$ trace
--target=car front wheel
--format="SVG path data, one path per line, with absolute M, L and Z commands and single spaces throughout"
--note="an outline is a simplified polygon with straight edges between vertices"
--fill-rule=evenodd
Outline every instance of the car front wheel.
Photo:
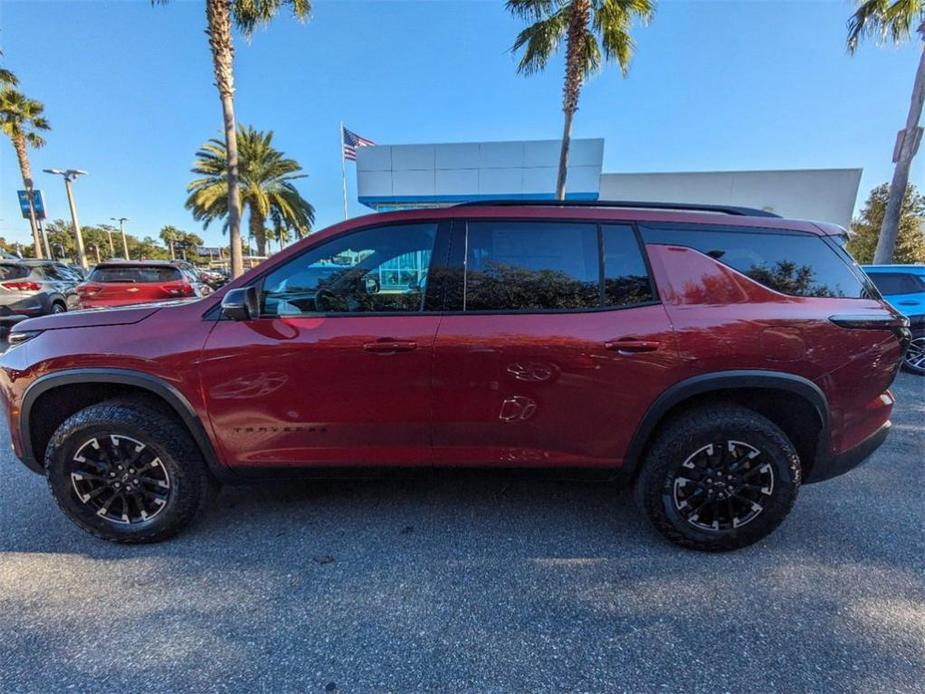
M 772 421 L 749 409 L 732 405 L 720 405 L 690 411 L 669 422 L 653 441 L 636 482 L 637 503 L 657 530 L 670 541 L 688 548 L 709 551 L 725 551 L 747 546 L 769 535 L 784 519 L 794 504 L 800 486 L 801 470 L 798 456 L 790 440 Z
M 110 541 L 130 543 L 152 542 L 164 539 L 182 530 L 204 509 L 214 487 L 199 450 L 187 431 L 173 416 L 141 400 L 113 400 L 89 406 L 66 419 L 55 432 L 46 450 L 45 465 L 48 483 L 55 499 L 70 520 L 89 533 Z

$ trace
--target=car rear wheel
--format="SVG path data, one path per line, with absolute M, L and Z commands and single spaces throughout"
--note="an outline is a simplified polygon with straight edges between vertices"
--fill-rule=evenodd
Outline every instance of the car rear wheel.
M 907 371 L 919 375 L 925 375 L 925 335 L 920 335 L 912 340 L 908 347 L 903 360 L 903 368 Z
M 56 314 L 65 313 L 67 310 L 66 305 L 60 302 L 54 302 L 51 307 L 51 313 Z
M 798 455 L 786 435 L 768 419 L 749 409 L 732 405 L 723 405 L 691 411 L 668 423 L 653 442 L 636 482 L 637 503 L 657 530 L 670 541 L 688 548 L 709 551 L 727 551 L 747 546 L 769 535 L 784 519 L 794 504 L 800 486 L 801 470 Z
M 128 543 L 154 542 L 176 534 L 191 522 L 206 506 L 214 487 L 198 448 L 182 425 L 172 416 L 139 400 L 113 400 L 89 406 L 66 419 L 55 432 L 46 450 L 45 465 L 48 484 L 56 501 L 71 521 L 86 531 L 106 540 Z

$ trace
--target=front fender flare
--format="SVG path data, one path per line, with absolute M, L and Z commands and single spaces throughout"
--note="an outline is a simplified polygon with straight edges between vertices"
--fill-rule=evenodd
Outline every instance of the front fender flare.
M 38 472 L 43 472 L 42 461 L 38 460 L 32 446 L 30 419 L 33 407 L 39 396 L 55 388 L 68 385 L 93 383 L 127 385 L 139 388 L 151 393 L 167 403 L 182 420 L 202 453 L 209 470 L 218 480 L 225 480 L 232 472 L 219 462 L 210 438 L 201 420 L 188 400 L 175 386 L 160 378 L 146 373 L 128 369 L 106 368 L 76 368 L 46 374 L 32 383 L 23 394 L 19 424 L 20 438 L 23 448 L 23 460 L 27 466 Z

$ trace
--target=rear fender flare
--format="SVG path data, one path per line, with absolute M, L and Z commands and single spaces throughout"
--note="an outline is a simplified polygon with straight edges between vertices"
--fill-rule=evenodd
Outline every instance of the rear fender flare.
M 819 415 L 821 427 L 817 457 L 824 454 L 824 442 L 828 441 L 830 416 L 827 398 L 821 389 L 811 381 L 798 375 L 762 370 L 730 370 L 699 375 L 684 380 L 670 387 L 655 399 L 646 412 L 636 430 L 625 455 L 621 476 L 633 477 L 642 462 L 642 455 L 648 442 L 656 431 L 658 423 L 672 408 L 690 398 L 712 392 L 740 388 L 762 388 L 770 390 L 784 391 L 801 396 L 812 405 Z

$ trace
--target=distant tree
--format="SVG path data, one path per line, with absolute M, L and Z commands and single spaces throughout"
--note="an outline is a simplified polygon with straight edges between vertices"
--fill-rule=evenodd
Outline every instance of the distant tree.
M 314 217 L 314 207 L 300 195 L 292 181 L 305 177 L 299 163 L 287 157 L 272 146 L 273 131 L 261 132 L 243 125 L 238 132 L 240 162 L 241 202 L 248 209 L 250 232 L 256 242 L 258 255 L 266 255 L 266 222 L 271 221 L 277 239 L 282 231 L 293 231 L 299 238 L 310 232 Z M 195 219 L 203 222 L 205 229 L 215 219 L 225 219 L 225 229 L 229 228 L 227 203 L 226 148 L 222 141 L 212 138 L 199 149 L 192 172 L 200 176 L 189 184 L 186 207 L 191 210 Z
M 4 68 L 0 68 L 0 88 L 14 87 L 18 85 L 18 79 L 13 72 Z M 0 57 L 4 56 L 3 55 L 2 51 L 0 51 Z
M 555 197 L 561 200 L 565 198 L 566 178 L 573 116 L 577 110 L 583 82 L 601 68 L 602 60 L 615 60 L 625 77 L 628 72 L 635 45 L 630 32 L 634 18 L 647 23 L 655 12 L 655 0 L 507 0 L 506 7 L 513 14 L 522 19 L 535 22 L 519 33 L 511 51 L 523 51 L 517 71 L 529 75 L 543 70 L 564 38 L 566 43 L 566 58 L 563 97 L 564 124 Z
M 29 98 L 12 87 L 5 87 L 0 90 L 0 129 L 11 141 L 17 156 L 24 187 L 30 200 L 29 209 L 29 217 L 33 240 L 37 253 L 36 257 L 42 257 L 41 244 L 39 230 L 31 200 L 33 192 L 33 183 L 31 167 L 28 155 L 28 147 L 37 148 L 44 146 L 45 141 L 39 133 L 50 129 L 49 122 L 43 117 L 44 105 L 37 101 Z
M 861 38 L 872 34 L 882 43 L 899 44 L 911 39 L 914 31 L 918 32 L 923 42 L 921 55 L 914 82 L 911 100 L 905 127 L 900 136 L 901 140 L 885 212 L 882 218 L 882 225 L 873 260 L 877 265 L 897 261 L 897 240 L 909 174 L 917 143 L 921 136 L 921 130 L 918 126 L 925 100 L 925 2 L 921 0 L 860 0 L 856 11 L 848 20 L 848 51 L 853 54 L 857 49 Z
M 207 33 L 212 54 L 214 72 L 222 106 L 224 125 L 224 143 L 226 150 L 226 205 L 230 243 L 231 269 L 233 278 L 243 274 L 242 246 L 240 233 L 241 203 L 239 195 L 237 134 L 233 101 L 234 89 L 233 63 L 234 51 L 232 26 L 237 27 L 249 40 L 258 26 L 269 23 L 284 5 L 288 5 L 294 17 L 301 21 L 307 20 L 311 10 L 310 0 L 206 0 Z M 152 4 L 164 4 L 170 0 L 152 0 Z
M 159 236 L 161 239 L 168 247 L 171 259 L 176 259 L 175 248 L 175 243 L 183 232 L 175 227 L 170 225 L 165 225 L 160 231 Z
M 847 244 L 847 249 L 859 263 L 869 264 L 875 262 L 875 253 L 882 228 L 883 220 L 889 203 L 890 187 L 885 183 L 872 190 L 861 212 L 852 222 L 850 238 Z M 893 261 L 899 263 L 925 263 L 925 195 L 919 193 L 915 186 L 910 184 L 906 190 L 901 211 Z

